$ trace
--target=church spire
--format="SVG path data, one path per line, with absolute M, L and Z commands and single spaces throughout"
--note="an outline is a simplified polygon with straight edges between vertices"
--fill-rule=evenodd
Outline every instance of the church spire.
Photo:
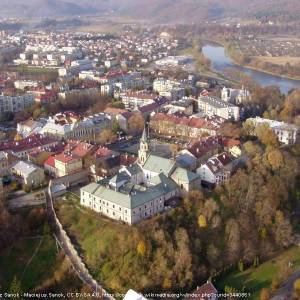
M 150 151 L 149 150 L 149 144 L 147 135 L 146 131 L 146 127 L 144 127 L 144 130 L 142 136 L 140 140 L 140 148 L 138 152 L 139 160 L 140 163 L 143 164 L 144 164 L 148 156 Z
M 146 142 L 148 142 L 148 139 L 146 131 L 146 127 L 144 127 L 143 133 L 141 139 L 141 141 Z

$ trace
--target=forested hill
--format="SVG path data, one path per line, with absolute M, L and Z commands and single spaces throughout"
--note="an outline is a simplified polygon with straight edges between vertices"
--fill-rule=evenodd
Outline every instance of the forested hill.
M 92 14 L 109 14 L 121 16 L 125 16 L 159 22 L 196 22 L 200 20 L 214 20 L 229 17 L 254 17 L 259 18 L 270 17 L 287 18 L 296 19 L 300 12 L 300 2 L 297 0 L 268 0 L 264 1 L 258 0 L 225 0 L 221 1 L 217 0 L 75 0 L 12 0 L 8 2 L 7 0 L 0 0 L 1 9 L 0 12 L 0 17 L 47 17 Z

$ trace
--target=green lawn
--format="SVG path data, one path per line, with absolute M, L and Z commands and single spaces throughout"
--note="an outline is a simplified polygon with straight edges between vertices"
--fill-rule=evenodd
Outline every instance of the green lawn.
M 77 244 L 77 249 L 83 256 L 85 262 L 93 275 L 98 281 L 103 283 L 106 288 L 124 292 L 129 289 L 130 281 L 125 284 L 115 284 L 116 273 L 128 271 L 128 261 L 131 266 L 130 269 L 134 269 L 137 262 L 136 255 L 136 240 L 134 237 L 137 232 L 135 228 L 125 225 L 120 226 L 120 224 L 90 210 L 83 207 L 78 204 L 78 198 L 70 193 L 62 197 L 67 200 L 58 200 L 55 205 L 58 216 L 64 227 L 75 244 Z
M 295 271 L 300 265 L 300 251 L 299 247 L 294 246 L 284 252 L 278 256 L 262 264 L 256 268 L 250 268 L 244 271 L 245 272 L 234 271 L 226 275 L 215 283 L 217 287 L 220 291 L 223 291 L 225 286 L 234 287 L 237 291 L 241 291 L 244 287 L 247 292 L 251 293 L 250 299 L 259 299 L 260 290 L 263 288 L 269 288 L 271 285 L 273 277 L 280 274 L 280 266 L 285 265 L 287 266 L 289 261 L 293 262 L 292 271 Z
M 15 275 L 21 283 L 23 291 L 29 291 L 36 287 L 53 274 L 55 270 L 56 257 L 57 255 L 55 242 L 53 236 L 46 236 L 42 239 L 23 239 L 16 242 L 10 247 L 0 253 L 0 289 L 1 289 L 7 292 Z

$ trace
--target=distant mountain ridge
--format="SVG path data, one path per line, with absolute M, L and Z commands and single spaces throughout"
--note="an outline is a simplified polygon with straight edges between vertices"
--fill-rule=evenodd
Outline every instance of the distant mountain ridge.
M 82 6 L 77 4 L 76 1 L 50 0 L 27 0 L 23 1 L 19 0 L 0 0 L 1 9 L 0 10 L 0 17 L 22 17 L 26 18 L 35 17 L 48 17 L 67 16 L 71 16 L 85 14 L 94 12 L 93 8 L 86 5 Z
M 214 20 L 226 17 L 256 17 L 286 15 L 296 16 L 300 14 L 300 0 L 294 0 L 214 0 L 24 0 L 0 0 L 1 7 L 0 12 L 0 17 L 43 17 L 70 16 L 90 14 L 94 14 L 113 13 L 117 15 L 163 22 L 196 22 L 200 20 Z

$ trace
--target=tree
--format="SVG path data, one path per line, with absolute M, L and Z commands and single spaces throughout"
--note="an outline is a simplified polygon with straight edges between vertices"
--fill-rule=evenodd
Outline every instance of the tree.
M 240 238 L 240 229 L 239 225 L 235 219 L 231 219 L 226 222 L 225 231 L 226 244 L 227 248 L 228 256 L 228 261 L 231 262 L 236 262 L 237 260 L 240 256 L 241 245 Z
M 166 278 L 165 278 L 163 282 L 163 289 L 167 290 L 171 289 L 172 285 L 172 283 L 170 279 Z
M 269 162 L 271 166 L 274 171 L 278 170 L 279 168 L 283 166 L 284 160 L 283 161 L 283 156 L 279 150 L 275 149 L 276 150 L 271 150 L 271 151 L 267 153 L 267 157 L 268 161 Z
M 253 261 L 253 267 L 256 268 L 259 266 L 259 257 L 257 256 L 256 255 Z
M 278 147 L 278 139 L 276 135 L 272 129 L 270 128 L 268 124 L 262 124 L 257 126 L 255 131 L 257 136 L 264 145 L 268 147 L 272 147 L 273 148 Z
M 137 246 L 137 251 L 139 255 L 143 257 L 145 255 L 146 251 L 146 245 L 144 241 L 140 241 Z
M 12 281 L 10 286 L 9 293 L 13 294 L 17 294 L 19 295 L 18 299 L 23 299 L 19 297 L 22 292 L 21 283 L 17 278 L 15 275 Z
M 296 279 L 293 284 L 293 288 L 295 293 L 299 300 L 300 296 L 300 279 Z
M 220 134 L 221 136 L 230 137 L 228 138 L 238 139 L 240 138 L 242 133 L 242 129 L 236 124 L 235 123 L 227 122 L 221 127 L 219 135 Z
M 242 260 L 240 260 L 238 264 L 238 268 L 240 272 L 243 272 L 244 270 L 244 264 Z
M 255 126 L 252 120 L 246 120 L 243 124 L 243 128 L 245 133 L 248 135 L 253 135 L 255 132 Z
M 117 137 L 116 134 L 113 133 L 111 129 L 104 129 L 104 131 L 103 129 L 99 135 L 98 139 L 101 144 L 108 144 L 113 142 L 116 141 Z
M 183 288 L 191 285 L 193 280 L 192 263 L 192 254 L 189 245 L 190 243 L 188 234 L 185 228 L 181 228 L 176 229 L 175 234 L 175 239 L 177 248 L 174 256 L 175 260 L 175 265 L 173 269 L 174 275 L 176 276 L 179 287 Z
M 137 113 L 135 114 L 129 118 L 128 123 L 128 129 L 130 133 L 134 135 L 142 132 L 144 128 L 144 120 L 141 114 L 139 113 Z
M 270 298 L 270 294 L 269 289 L 265 288 L 263 288 L 260 293 L 260 300 L 269 300 Z
M 198 224 L 200 228 L 203 228 L 207 227 L 207 223 L 206 218 L 205 216 L 201 214 L 198 218 Z
M 262 152 L 261 146 L 256 143 L 255 143 L 251 141 L 247 141 L 243 146 L 245 150 L 251 157 L 256 157 L 254 156 L 262 154 L 263 150 Z
M 117 133 L 121 131 L 121 128 L 119 124 L 115 119 L 112 123 L 112 132 L 115 134 L 119 134 Z

